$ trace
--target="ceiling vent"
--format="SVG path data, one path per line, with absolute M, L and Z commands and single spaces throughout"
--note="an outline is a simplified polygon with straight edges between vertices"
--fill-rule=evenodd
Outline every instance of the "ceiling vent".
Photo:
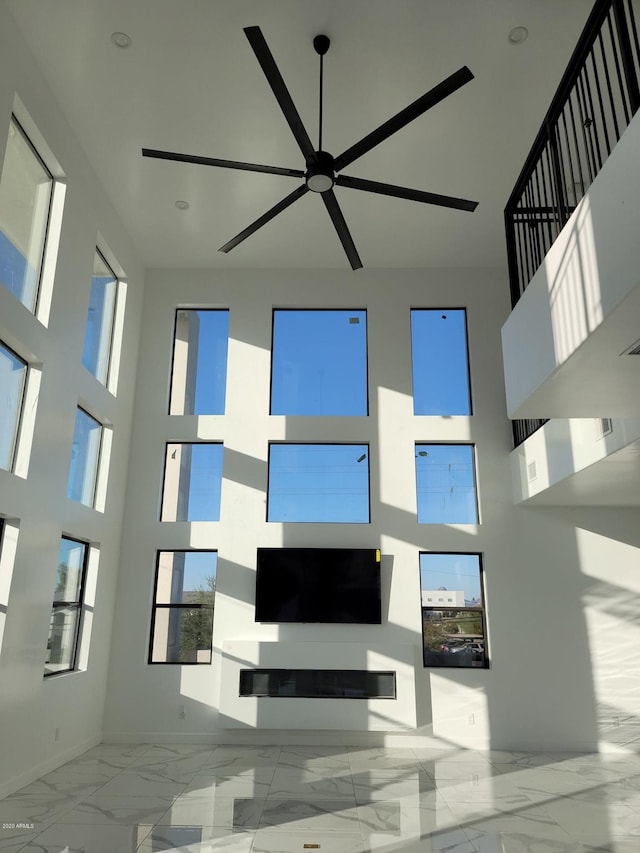
M 640 355 L 640 339 L 639 339 L 627 349 L 620 355 Z

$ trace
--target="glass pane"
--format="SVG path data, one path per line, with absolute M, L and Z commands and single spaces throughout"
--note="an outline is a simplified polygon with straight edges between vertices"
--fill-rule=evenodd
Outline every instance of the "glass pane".
M 99 456 L 101 435 L 101 424 L 78 407 L 76 417 L 67 494 L 70 499 L 78 501 L 88 506 L 93 506 Z
M 369 522 L 369 477 L 368 446 L 353 444 L 338 445 L 318 444 L 272 444 L 270 448 L 269 469 L 268 521 L 295 522 Z
M 157 604 L 201 604 L 213 607 L 215 596 L 217 569 L 217 551 L 161 551 L 158 556 L 158 569 L 155 600 Z
M 94 263 L 83 354 L 83 365 L 102 383 L 106 385 L 111 347 L 117 283 L 117 279 L 100 254 L 96 252 L 94 258 Z
M 179 309 L 176 314 L 176 321 L 170 405 L 170 415 L 193 415 L 224 414 L 225 403 L 229 316 L 228 310 L 191 310 Z
M 223 443 L 172 443 L 167 445 L 161 518 L 162 521 L 218 521 L 220 517 L 220 505 L 223 457 Z
M 411 311 L 412 358 L 414 409 L 415 415 L 467 415 L 471 414 L 466 327 L 466 313 L 464 309 L 421 309 Z
M 155 613 L 154 634 L 152 642 L 151 663 L 211 663 L 213 616 L 213 609 L 208 607 L 201 608 L 179 607 L 175 608 L 157 607 Z
M 480 568 L 480 556 L 476 554 L 450 553 L 420 553 L 420 569 L 422 605 L 432 607 L 482 607 L 482 598 Z
M 368 415 L 367 384 L 367 349 L 366 310 L 275 310 L 273 322 L 272 389 L 271 415 Z
M 56 580 L 54 591 L 54 603 L 59 601 L 70 602 L 79 602 L 83 573 L 86 544 L 63 537 L 60 542 Z
M 0 343 L 0 468 L 10 471 L 12 467 L 27 371 L 27 365 L 10 350 Z
M 487 663 L 485 640 L 483 628 L 482 613 L 465 610 L 431 610 L 423 607 L 423 643 L 424 665 L 431 667 L 441 666 L 452 667 L 486 667 Z
M 0 280 L 29 310 L 34 311 L 43 255 L 53 182 L 50 175 L 34 152 L 17 123 L 12 118 L 0 181 Z
M 79 607 L 66 607 L 64 608 L 54 608 L 51 617 L 49 635 L 47 646 L 47 655 L 45 663 L 45 675 L 73 669 L 80 614 Z
M 486 665 L 480 554 L 443 553 L 420 553 L 421 600 L 423 611 L 424 663 L 428 666 L 478 667 Z
M 462 524 L 474 524 L 478 522 L 476 494 L 473 445 L 417 444 L 416 452 L 417 515 L 419 523 Z

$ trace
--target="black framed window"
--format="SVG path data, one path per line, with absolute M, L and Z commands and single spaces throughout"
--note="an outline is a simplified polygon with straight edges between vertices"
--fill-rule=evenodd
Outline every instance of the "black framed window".
M 486 628 L 482 564 L 482 555 L 478 553 L 421 552 L 419 556 L 423 638 L 423 658 L 425 667 L 448 667 L 487 668 L 489 664 L 486 640 Z
M 435 524 L 475 524 L 479 523 L 475 465 L 475 447 L 471 444 L 420 443 L 415 445 L 416 484 L 417 496 L 417 515 L 418 523 Z
M 157 559 L 149 655 L 148 664 L 210 664 L 212 656 L 213 619 L 217 573 L 217 551 L 209 550 L 158 551 Z
M 267 518 L 268 522 L 315 522 L 370 523 L 369 477 L 369 446 L 365 444 L 333 444 L 271 443 L 269 447 L 268 506 Z
M 449 309 L 411 309 L 412 370 L 414 415 L 452 416 L 472 414 L 470 386 L 466 313 L 465 308 Z
M 173 442 L 166 445 L 165 464 L 161 513 L 161 521 L 218 521 L 220 517 L 220 507 L 223 460 L 223 443 L 217 442 L 180 443 Z
M 367 310 L 357 309 L 276 309 L 273 313 L 273 334 L 270 414 L 274 415 L 337 416 L 368 416 L 367 354 Z
M 191 309 L 181 308 L 176 310 L 169 415 L 224 415 L 225 407 L 229 326 L 229 309 Z
M 76 668 L 88 558 L 89 547 L 87 543 L 63 535 L 60 542 L 47 649 L 44 677 L 72 671 Z

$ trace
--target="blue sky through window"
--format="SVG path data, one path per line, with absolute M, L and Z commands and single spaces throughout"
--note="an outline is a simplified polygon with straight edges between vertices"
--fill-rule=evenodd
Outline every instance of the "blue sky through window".
M 25 384 L 27 371 L 26 363 L 21 360 L 10 350 L 0 343 L 0 468 L 10 470 L 12 465 Z
M 369 447 L 363 444 L 271 444 L 269 457 L 268 521 L 291 522 L 342 522 L 369 523 Z
M 421 590 L 437 590 L 443 588 L 450 590 L 463 590 L 466 603 L 481 601 L 480 568 L 480 556 L 476 554 L 450 553 L 420 553 L 420 568 Z
M 91 282 L 90 295 L 83 353 L 83 364 L 101 383 L 106 384 L 111 350 L 117 279 L 97 250 L 94 257 L 94 267 Z
M 167 445 L 162 513 L 161 521 L 218 521 L 220 517 L 220 503 L 223 461 L 223 443 L 171 443 Z
M 273 322 L 271 415 L 305 415 L 366 416 L 368 412 L 367 379 L 367 347 L 366 310 L 274 310 Z
M 416 461 L 417 508 L 418 523 L 463 524 L 473 524 L 478 523 L 473 446 L 468 444 L 420 444 L 415 445 Z
M 466 313 L 464 309 L 413 309 L 411 313 L 412 360 L 413 382 L 414 414 L 450 416 L 471 414 L 466 327 Z
M 176 326 L 170 410 L 172 414 L 197 415 L 224 415 L 225 407 L 228 341 L 229 333 L 229 311 L 225 309 L 178 309 L 176 316 Z
M 102 428 L 101 424 L 81 409 L 77 408 L 69 475 L 67 496 L 71 499 L 78 501 L 88 506 L 93 506 L 98 466 Z

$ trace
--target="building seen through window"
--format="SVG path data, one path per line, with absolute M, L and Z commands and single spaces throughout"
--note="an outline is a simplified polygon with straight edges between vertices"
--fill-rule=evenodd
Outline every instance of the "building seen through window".
M 83 593 L 87 568 L 88 547 L 86 543 L 63 536 L 60 541 L 57 570 L 55 583 L 45 666 L 45 676 L 73 670 L 76 666 L 82 611 Z
M 485 615 L 481 555 L 476 553 L 446 553 L 424 552 L 419 555 L 424 665 L 431 667 L 488 667 L 488 657 L 486 645 Z
M 229 311 L 220 309 L 180 309 L 176 311 L 170 402 L 170 415 L 224 415 L 225 407 L 228 341 L 229 331 Z

